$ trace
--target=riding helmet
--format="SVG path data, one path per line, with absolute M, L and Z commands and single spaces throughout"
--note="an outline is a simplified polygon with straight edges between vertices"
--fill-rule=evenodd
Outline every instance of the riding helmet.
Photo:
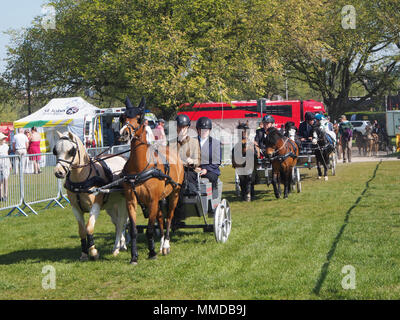
M 183 114 L 176 116 L 177 126 L 179 127 L 190 126 L 191 122 L 188 116 L 184 114 Z
M 262 120 L 262 122 L 267 123 L 275 123 L 275 119 L 270 115 L 265 115 Z
M 315 119 L 319 121 L 323 119 L 324 119 L 323 115 L 319 113 L 318 112 L 315 116 Z
M 315 116 L 313 112 L 306 112 L 305 115 L 305 120 L 307 121 L 316 119 L 315 118 Z
M 198 119 L 196 125 L 196 129 L 212 129 L 212 120 L 207 117 L 202 117 Z

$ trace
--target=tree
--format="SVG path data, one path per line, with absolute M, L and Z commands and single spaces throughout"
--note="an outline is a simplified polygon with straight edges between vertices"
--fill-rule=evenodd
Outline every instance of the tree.
M 297 79 L 308 83 L 311 88 L 320 92 L 330 113 L 336 116 L 344 112 L 351 88 L 355 85 L 362 86 L 366 93 L 358 102 L 361 103 L 372 96 L 380 94 L 388 88 L 394 79 L 393 77 L 399 56 L 398 52 L 388 51 L 398 37 L 393 31 L 388 29 L 381 13 L 377 14 L 378 1 L 353 1 L 353 9 L 350 7 L 342 13 L 342 9 L 346 7 L 347 1 L 321 2 L 307 9 L 307 17 L 303 16 L 305 26 L 314 30 L 315 34 L 312 38 L 317 46 L 312 45 L 301 36 L 304 29 L 296 30 L 289 25 L 283 25 L 281 30 L 286 36 L 282 43 L 285 52 L 283 56 L 285 62 L 289 68 L 296 71 L 292 75 Z M 351 19 L 355 19 L 355 24 L 351 25 Z M 390 14 L 397 15 L 394 11 Z

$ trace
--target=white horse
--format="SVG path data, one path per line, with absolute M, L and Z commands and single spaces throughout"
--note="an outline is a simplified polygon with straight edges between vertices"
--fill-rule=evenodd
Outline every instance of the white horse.
M 106 210 L 115 226 L 116 230 L 116 237 L 113 252 L 114 256 L 118 255 L 120 250 L 127 250 L 124 231 L 128 218 L 126 203 L 123 192 L 112 192 L 106 196 L 104 193 L 95 194 L 90 192 L 95 188 L 109 183 L 119 178 L 127 160 L 125 157 L 119 156 L 108 157 L 109 155 L 101 157 L 95 160 L 91 160 L 80 138 L 70 132 L 62 134 L 57 132 L 60 138 L 54 147 L 53 152 L 57 158 L 57 163 L 54 169 L 54 173 L 56 177 L 62 179 L 66 178 L 65 182 L 68 198 L 71 202 L 72 210 L 78 222 L 82 253 L 80 259 L 82 262 L 88 260 L 88 254 L 96 261 L 99 257 L 99 253 L 95 247 L 93 235 L 95 223 L 101 210 Z M 84 213 L 88 211 L 90 215 L 87 223 L 85 226 Z

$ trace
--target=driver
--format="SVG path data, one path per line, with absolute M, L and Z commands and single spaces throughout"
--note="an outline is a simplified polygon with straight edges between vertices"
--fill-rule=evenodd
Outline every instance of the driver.
M 269 128 L 273 127 L 275 123 L 275 119 L 270 115 L 265 115 L 262 120 L 262 126 L 261 128 L 256 130 L 255 141 L 255 146 L 257 154 L 257 158 L 260 158 L 261 152 L 263 149 L 264 151 L 266 147 L 264 141 L 267 136 Z
M 181 159 L 186 170 L 185 171 L 186 175 L 185 180 L 188 179 L 189 182 L 196 183 L 197 179 L 197 172 L 201 172 L 200 163 L 200 147 L 198 141 L 188 135 L 188 130 L 190 126 L 190 118 L 186 115 L 183 114 L 176 117 L 177 127 L 177 135 L 178 152 Z

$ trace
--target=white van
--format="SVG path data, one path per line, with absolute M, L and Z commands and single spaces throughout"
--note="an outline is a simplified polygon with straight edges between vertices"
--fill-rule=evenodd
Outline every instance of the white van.
M 357 131 L 363 134 L 364 135 L 366 131 L 366 127 L 367 125 L 371 126 L 371 125 L 370 121 L 366 120 L 356 120 L 354 121 L 349 121 L 353 126 L 353 132 L 356 131 Z

